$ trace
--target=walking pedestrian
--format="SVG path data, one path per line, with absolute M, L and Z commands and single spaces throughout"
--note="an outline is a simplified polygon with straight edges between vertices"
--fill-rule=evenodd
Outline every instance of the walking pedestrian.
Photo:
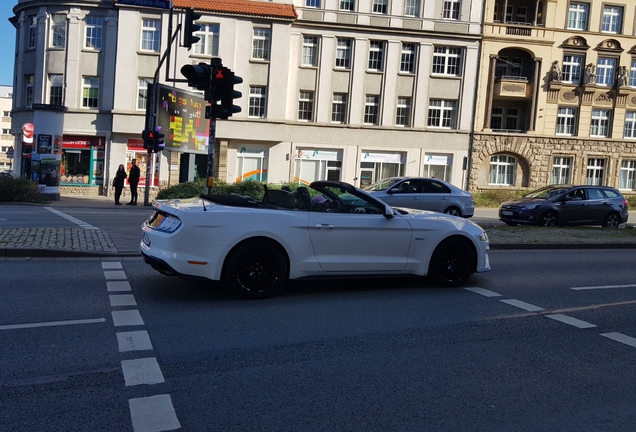
M 112 184 L 115 189 L 115 205 L 121 205 L 120 200 L 124 186 L 124 182 L 127 177 L 124 164 L 120 164 L 119 166 Z
M 140 170 L 136 163 L 136 159 L 132 159 L 132 165 L 130 169 L 128 178 L 129 180 L 130 189 L 131 197 L 131 201 L 126 205 L 137 205 L 137 199 L 138 197 L 137 188 L 140 176 Z

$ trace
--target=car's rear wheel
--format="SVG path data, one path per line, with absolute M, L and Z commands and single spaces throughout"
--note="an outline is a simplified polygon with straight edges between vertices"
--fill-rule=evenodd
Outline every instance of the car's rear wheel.
M 551 211 L 550 211 L 543 213 L 539 219 L 539 226 L 549 227 L 552 226 L 556 226 L 558 223 L 558 218 L 555 212 Z
M 462 215 L 461 210 L 457 207 L 448 207 L 444 212 L 445 214 L 449 214 L 449 215 L 461 217 Z
M 621 219 L 619 214 L 615 212 L 611 212 L 613 213 L 608 214 L 602 224 L 603 227 L 616 228 L 620 225 Z
M 458 286 L 464 283 L 476 269 L 476 254 L 475 249 L 472 243 L 465 239 L 456 237 L 447 239 L 440 243 L 435 250 L 432 256 L 429 266 L 429 275 L 437 282 L 444 286 Z
M 222 280 L 225 286 L 242 296 L 251 299 L 262 299 L 278 294 L 283 291 L 287 283 L 289 267 L 285 254 L 279 246 L 270 241 L 264 240 L 253 240 L 239 244 L 227 255 L 222 274 Z

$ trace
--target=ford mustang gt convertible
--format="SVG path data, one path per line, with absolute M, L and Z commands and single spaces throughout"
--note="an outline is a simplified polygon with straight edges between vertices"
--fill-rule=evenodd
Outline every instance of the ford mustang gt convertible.
M 490 270 L 488 255 L 489 244 L 487 234 L 476 224 L 463 218 L 432 212 L 391 207 L 380 200 L 345 182 L 318 181 L 293 191 L 267 189 L 261 202 L 239 195 L 202 195 L 198 198 L 179 200 L 158 200 L 153 205 L 154 212 L 142 226 L 141 252 L 146 262 L 163 274 L 185 278 L 218 281 L 247 298 L 263 298 L 280 293 L 286 287 L 288 279 L 353 276 L 428 276 L 442 286 L 460 286 L 474 273 Z

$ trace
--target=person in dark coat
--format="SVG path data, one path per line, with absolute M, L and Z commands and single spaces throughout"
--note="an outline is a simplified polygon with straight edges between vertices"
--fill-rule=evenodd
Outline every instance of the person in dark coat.
M 115 205 L 121 205 L 120 200 L 121 195 L 124 187 L 124 183 L 127 176 L 124 165 L 120 164 L 117 171 L 114 179 L 113 180 L 113 186 L 115 189 Z
M 140 170 L 136 163 L 136 159 L 132 159 L 132 165 L 130 169 L 128 178 L 129 180 L 130 189 L 131 197 L 131 201 L 126 205 L 137 205 L 137 196 L 138 198 L 137 188 L 140 176 Z

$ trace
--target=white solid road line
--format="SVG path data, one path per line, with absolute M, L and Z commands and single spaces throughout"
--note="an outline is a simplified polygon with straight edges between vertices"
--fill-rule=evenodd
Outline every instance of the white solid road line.
M 636 338 L 630 337 L 620 333 L 616 332 L 611 332 L 613 333 L 605 333 L 600 335 L 632 347 L 636 347 Z
M 126 386 L 145 385 L 151 385 L 165 382 L 165 380 L 155 357 L 144 358 L 120 361 L 125 381 Z
M 507 299 L 509 300 L 499 300 L 502 302 L 519 308 L 528 311 L 532 312 L 536 311 L 540 311 L 544 310 L 543 308 L 527 303 L 523 302 L 519 300 L 511 299 Z
M 590 328 L 597 327 L 596 325 L 562 314 L 552 314 L 550 315 L 544 315 L 547 317 L 564 323 L 579 328 Z
M 100 318 L 94 319 L 72 320 L 51 322 L 37 323 L 22 324 L 10 325 L 6 325 L 0 326 L 0 330 L 24 329 L 29 328 L 47 327 L 56 326 L 70 325 L 89 324 L 106 322 L 106 318 Z
M 486 289 L 475 287 L 468 287 L 463 289 L 482 295 L 486 297 L 496 297 L 503 296 L 500 294 Z
M 85 229 L 97 230 L 100 229 L 96 227 L 81 220 L 54 209 L 50 207 L 43 207 L 47 210 L 72 222 Z
M 132 419 L 133 428 L 135 432 L 155 432 L 175 430 L 180 429 L 181 427 L 172 404 L 170 395 L 161 395 L 132 399 L 129 400 L 130 411 Z
M 613 285 L 595 286 L 573 287 L 570 289 L 575 290 L 587 290 L 608 289 L 629 288 L 635 288 L 636 284 L 626 284 L 624 285 Z

